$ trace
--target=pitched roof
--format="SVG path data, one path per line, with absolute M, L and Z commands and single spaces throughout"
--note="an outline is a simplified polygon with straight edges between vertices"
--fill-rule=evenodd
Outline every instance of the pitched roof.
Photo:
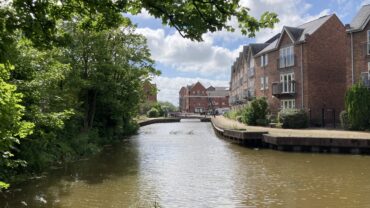
M 299 26 L 295 27 L 292 27 L 284 26 L 278 38 L 275 37 L 278 35 L 276 35 L 269 40 L 276 38 L 276 39 L 267 46 L 257 54 L 257 56 L 275 49 L 277 48 L 281 39 L 283 33 L 285 32 L 289 35 L 293 42 L 301 42 L 305 41 L 306 35 L 310 35 L 317 31 L 325 22 L 331 18 L 334 14 L 330 15 L 327 15 L 303 24 Z M 269 42 L 271 41 L 267 41 L 265 42 Z
M 370 15 L 370 4 L 366 5 L 364 5 L 359 11 L 350 24 L 350 27 L 348 31 L 358 31 L 363 30 L 367 23 L 368 23 Z
M 270 44 L 268 43 L 252 43 L 254 44 L 250 44 L 250 49 L 253 55 L 257 54 L 258 53 L 262 50 L 267 46 Z

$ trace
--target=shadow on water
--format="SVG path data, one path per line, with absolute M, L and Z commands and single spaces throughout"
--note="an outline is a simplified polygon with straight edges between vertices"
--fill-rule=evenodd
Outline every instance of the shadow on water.
M 59 203 L 60 199 L 71 194 L 71 188 L 83 185 L 83 186 L 92 187 L 97 186 L 105 181 L 114 180 L 115 178 L 126 177 L 132 175 L 136 175 L 138 171 L 138 150 L 135 140 L 126 140 L 106 148 L 99 154 L 90 158 L 68 163 L 57 169 L 51 170 L 41 176 L 30 180 L 22 184 L 17 185 L 8 190 L 3 193 L 0 193 L 0 207 L 62 207 Z

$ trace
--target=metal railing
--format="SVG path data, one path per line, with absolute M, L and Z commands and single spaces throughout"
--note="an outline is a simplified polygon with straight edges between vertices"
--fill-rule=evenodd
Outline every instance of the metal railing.
M 296 92 L 296 83 L 295 81 L 291 81 L 287 83 L 280 82 L 274 83 L 272 83 L 272 95 L 276 96 L 277 95 L 291 94 L 295 94 Z

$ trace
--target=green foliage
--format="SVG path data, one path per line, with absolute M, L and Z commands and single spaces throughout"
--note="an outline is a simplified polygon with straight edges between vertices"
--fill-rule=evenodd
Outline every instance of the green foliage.
M 257 119 L 256 121 L 256 125 L 259 126 L 268 126 L 269 122 L 269 120 L 267 119 Z
M 347 91 L 345 99 L 345 106 L 351 128 L 357 130 L 362 130 L 369 129 L 370 127 L 370 90 L 368 89 L 360 83 L 354 85 Z
M 153 107 L 154 108 L 150 109 L 147 113 L 147 116 L 150 118 L 155 118 L 160 116 L 160 111 L 159 113 L 158 109 Z
M 350 121 L 349 120 L 348 113 L 346 111 L 342 111 L 340 114 L 340 118 L 341 126 L 343 129 L 351 129 Z
M 234 120 L 238 120 L 239 122 L 242 111 L 241 109 L 233 109 L 229 111 L 224 114 L 224 116 L 230 119 Z M 239 117 L 239 120 L 238 119 Z
M 169 102 L 164 102 L 160 101 L 158 102 L 162 109 L 167 112 L 174 112 L 178 111 L 178 108 L 171 103 Z
M 257 121 L 258 120 L 263 121 L 261 120 L 266 120 L 266 118 L 268 111 L 268 104 L 265 97 L 261 97 L 263 98 L 258 98 L 252 101 L 249 105 L 245 107 L 242 113 L 242 121 L 247 124 L 250 125 L 260 125 L 264 123 L 265 122 L 262 122 L 258 124 Z
M 7 26 L 13 30 L 17 28 L 23 30 L 27 38 L 31 39 L 35 43 L 41 46 L 45 46 L 50 42 L 60 43 L 66 41 L 67 34 L 58 32 L 57 24 L 59 20 L 71 20 L 77 17 L 81 19 L 78 27 L 84 30 L 93 30 L 98 31 L 105 30 L 109 28 L 117 28 L 123 24 L 130 24 L 130 19 L 122 15 L 122 13 L 130 13 L 135 15 L 145 10 L 155 18 L 161 19 L 163 24 L 168 25 L 178 30 L 181 36 L 194 40 L 202 41 L 202 35 L 208 32 L 214 32 L 224 30 L 233 31 L 237 28 L 230 24 L 230 19 L 235 19 L 239 22 L 238 26 L 243 34 L 253 37 L 257 31 L 263 28 L 272 28 L 279 21 L 276 14 L 268 12 L 263 13 L 259 20 L 249 14 L 249 9 L 240 5 L 238 0 L 229 1 L 219 0 L 211 1 L 191 0 L 160 1 L 154 0 L 110 1 L 83 1 L 79 0 L 59 1 L 46 1 L 36 0 L 34 1 L 14 0 L 12 6 L 15 10 L 10 10 L 6 20 Z
M 308 126 L 308 118 L 307 114 L 304 110 L 296 109 L 284 109 L 279 112 L 278 119 L 281 124 L 282 124 L 282 128 L 290 128 L 294 129 L 303 128 L 307 128 Z
M 24 106 L 20 105 L 22 94 L 16 92 L 16 86 L 6 82 L 9 78 L 10 71 L 13 67 L 0 64 L 0 184 L 0 189 L 9 187 L 6 183 L 1 180 L 9 181 L 11 175 L 8 175 L 12 169 L 25 164 L 23 160 L 15 159 L 14 156 L 16 150 L 15 146 L 20 143 L 20 139 L 23 139 L 27 136 L 31 134 L 34 126 L 34 124 L 30 122 L 24 121 L 22 119 L 24 112 Z
M 258 20 L 248 14 L 248 9 L 239 6 L 239 1 L 171 1 L 140 0 L 126 1 L 88 1 L 82 0 L 54 1 L 36 0 L 32 1 L 20 0 L 12 0 L 9 5 L 0 6 L 0 159 L 0 189 L 8 187 L 5 182 L 12 180 L 17 174 L 27 171 L 40 171 L 54 163 L 72 159 L 99 151 L 103 145 L 135 132 L 139 126 L 132 120 L 138 114 L 143 92 L 142 85 L 160 73 L 153 68 L 154 61 L 150 59 L 150 54 L 144 37 L 135 33 L 129 18 L 122 14 L 138 14 L 144 9 L 167 25 L 176 28 L 183 37 L 200 41 L 204 33 L 219 31 L 225 29 L 232 32 L 235 28 L 228 24 L 231 18 L 236 18 L 243 34 L 254 36 L 255 32 L 262 28 L 271 27 L 278 21 L 276 14 L 267 12 Z M 153 106 L 161 116 L 167 110 L 173 111 L 175 107 L 164 102 Z M 14 66 L 14 71 L 10 70 L 8 62 Z

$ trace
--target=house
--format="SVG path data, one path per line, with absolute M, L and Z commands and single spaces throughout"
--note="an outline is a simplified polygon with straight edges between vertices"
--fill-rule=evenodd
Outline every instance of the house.
M 370 87 L 370 26 L 369 22 L 370 16 L 370 5 L 364 5 L 359 11 L 350 24 L 346 25 L 347 37 L 347 86 L 348 87 L 358 82 L 363 82 L 366 86 Z
M 215 87 L 211 86 L 207 88 L 203 87 L 205 86 L 199 82 L 194 84 L 181 87 L 179 94 L 179 106 L 181 112 L 196 113 L 202 113 L 207 112 L 212 109 L 219 108 L 224 108 L 229 107 L 229 87 Z
M 146 81 L 145 83 L 144 81 L 143 87 L 145 99 L 146 102 L 157 102 L 157 88 L 156 84 L 153 84 L 148 81 Z
M 258 44 L 250 44 L 247 59 L 247 72 L 244 77 L 255 77 L 249 81 L 247 90 L 252 91 L 248 94 L 257 97 L 266 97 L 268 102 L 271 113 L 276 115 L 281 109 L 294 108 L 303 109 L 307 111 L 312 122 L 317 123 L 324 123 L 332 118 L 334 113 L 336 118 L 344 107 L 344 97 L 346 88 L 345 84 L 346 80 L 346 35 L 345 28 L 335 14 L 321 17 L 317 19 L 295 27 L 285 26 L 280 33 L 275 35 L 265 42 Z M 231 80 L 231 87 L 235 84 L 233 78 Z M 247 103 L 249 99 L 243 99 Z

